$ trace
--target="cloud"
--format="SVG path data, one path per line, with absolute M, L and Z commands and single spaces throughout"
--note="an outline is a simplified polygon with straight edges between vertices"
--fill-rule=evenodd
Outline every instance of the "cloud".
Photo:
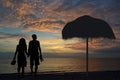
M 0 21 L 1 19 L 0 25 L 8 27 L 19 27 L 21 24 L 22 19 L 23 21 L 24 16 L 28 15 L 29 14 L 34 14 L 34 8 L 31 7 L 34 5 L 30 4 L 29 0 L 19 0 L 21 1 L 17 0 L 10 0 L 4 1 L 6 0 L 1 0 L 0 3 L 1 3 L 0 6 L 1 6 L 0 9 L 1 10 L 0 15 Z
M 50 32 L 55 32 L 55 33 L 59 31 L 60 32 L 62 28 L 63 28 L 66 23 L 72 20 L 73 20 L 78 17 L 86 14 L 101 18 L 106 20 L 111 24 L 118 24 L 119 20 L 118 18 L 113 18 L 115 17 L 119 17 L 119 2 L 118 0 L 100 1 L 92 0 L 94 1 L 88 0 L 84 0 L 86 1 L 80 0 L 68 0 L 70 1 L 64 0 L 33 0 L 35 1 L 27 0 L 10 0 L 4 1 L 6 0 L 1 0 L 1 5 L 0 3 L 1 8 L 0 8 L 2 12 L 0 12 L 0 21 L 1 19 L 0 25 L 5 26 L 3 25 L 12 27 L 14 26 L 16 27 L 23 26 L 26 31 L 37 30 L 37 31 Z M 103 15 L 105 14 L 110 14 L 108 15 Z M 99 14 L 102 13 L 104 14 Z M 57 29 L 59 30 L 56 30 Z
M 16 11 L 13 7 L 12 5 L 14 4 L 12 3 L 8 0 L 9 1 L 1 0 L 0 3 L 0 26 L 13 27 L 19 27 L 20 23 L 19 19 L 17 19 L 17 15 Z
M 120 20 L 117 18 L 120 16 L 119 5 L 120 5 L 119 3 L 120 1 L 118 0 L 100 1 L 94 0 L 90 1 L 92 0 L 32 0 L 34 1 L 28 0 L 1 0 L 0 3 L 0 11 L 1 9 L 0 16 L 0 25 L 3 26 L 16 27 L 20 27 L 20 26 L 24 27 L 26 31 L 34 30 L 46 32 L 56 32 L 54 33 L 58 32 L 58 30 L 56 31 L 56 29 L 60 29 L 59 30 L 59 33 L 66 23 L 72 20 L 73 20 L 78 17 L 86 14 L 88 15 L 92 15 L 92 16 L 100 18 L 107 21 L 110 25 L 120 25 L 119 22 Z M 42 23 L 44 27 L 41 27 L 40 23 Z M 114 26 L 112 26 L 113 28 L 114 30 Z M 109 15 L 104 15 L 107 14 Z M 100 14 L 101 13 L 103 14 Z M 40 27 L 42 28 L 39 28 Z
M 106 49 L 105 48 L 101 50 L 95 50 L 94 52 L 98 53 L 98 54 L 102 53 L 103 54 L 107 53 L 105 54 L 119 54 L 120 55 L 119 51 L 120 53 L 120 47 L 119 46 L 116 46 Z
M 117 49 L 120 45 L 120 43 L 115 41 L 116 40 L 102 39 L 91 39 L 93 40 L 89 40 L 89 45 L 88 45 L 90 53 L 96 53 L 97 51 L 100 52 L 100 51 L 103 52 L 101 51 L 105 52 L 102 50 L 109 50 L 115 47 L 117 47 Z M 69 48 L 75 50 L 85 53 L 86 51 L 86 42 L 84 41 L 80 41 L 78 42 L 77 40 L 77 42 L 66 44 L 65 43 L 65 48 Z
M 9 38 L 13 39 L 14 38 L 18 38 L 23 37 L 28 38 L 26 35 L 22 34 L 13 34 L 2 32 L 0 32 L 0 40 L 9 39 Z
M 71 56 L 71 53 L 76 53 L 81 52 L 79 53 L 84 53 L 84 50 L 80 50 L 72 49 L 73 47 L 71 49 L 71 45 L 68 44 L 76 42 L 73 40 L 68 40 L 66 43 L 64 40 L 60 39 L 53 39 L 51 40 L 41 40 L 41 43 L 43 51 L 46 53 L 50 52 L 51 53 L 62 54 L 66 53 L 64 54 L 70 54 Z
M 29 32 L 34 30 L 35 31 L 57 33 L 61 36 L 61 32 L 66 23 L 75 19 L 78 17 L 85 15 L 90 15 L 94 17 L 102 19 L 108 22 L 112 28 L 114 32 L 117 39 L 115 42 L 111 42 L 110 40 L 109 44 L 107 41 L 99 40 L 92 40 L 92 42 L 89 42 L 90 50 L 92 51 L 97 50 L 110 49 L 116 46 L 119 47 L 120 41 L 120 18 L 119 20 L 120 14 L 120 0 L 108 0 L 110 1 L 102 0 L 79 0 L 0 0 L 0 27 L 22 27 L 23 31 L 25 31 Z M 47 49 L 49 48 L 56 51 L 57 49 L 61 52 L 64 47 L 66 50 L 66 52 L 69 51 L 73 50 L 73 52 L 85 52 L 85 42 L 67 43 L 67 41 L 66 40 L 65 45 L 61 45 L 57 46 L 49 47 Z M 27 37 L 26 35 L 20 34 L 12 34 L 0 32 L 0 40 L 18 37 Z M 46 43 L 51 45 L 51 43 L 55 44 L 56 45 L 54 42 L 50 41 L 46 41 Z M 45 44 L 45 42 L 42 43 Z
M 26 39 L 26 43 L 30 38 L 29 39 L 28 35 L 22 34 L 13 34 L 4 32 L 0 32 L 0 46 L 1 44 L 0 48 L 0 52 L 14 52 L 15 50 L 16 45 L 19 43 L 19 39 L 21 38 L 25 38 Z
M 37 31 L 48 32 L 57 33 L 61 33 L 62 27 L 65 23 L 64 22 L 60 20 L 56 21 L 57 20 L 53 20 L 45 19 L 47 20 L 41 19 L 40 20 L 36 20 L 29 22 L 29 19 L 27 25 L 26 23 L 22 26 L 24 26 L 24 31 L 29 31 L 33 30 Z
M 53 39 L 51 40 L 45 40 L 41 41 L 42 44 L 47 45 L 52 45 L 61 44 L 63 42 L 62 39 L 54 39 L 56 40 Z
M 60 16 L 61 17 L 60 14 L 57 13 L 51 10 L 50 8 L 46 7 L 46 3 L 45 5 L 42 1 L 36 0 L 32 1 L 28 0 L 20 0 L 22 1 L 14 0 L 10 0 L 6 1 L 2 0 L 0 6 L 1 4 L 1 11 L 3 12 L 0 12 L 0 20 L 1 20 L 0 24 L 1 26 L 12 27 L 18 27 L 22 26 L 24 31 L 29 31 L 34 30 L 46 32 L 55 32 L 55 33 L 59 31 L 59 34 L 61 30 L 61 26 L 65 25 L 64 19 L 63 21 L 60 17 L 59 19 L 58 17 Z M 54 5 L 56 4 L 50 4 L 50 6 Z M 54 2 L 57 3 L 57 1 Z M 57 17 L 58 19 L 56 19 Z

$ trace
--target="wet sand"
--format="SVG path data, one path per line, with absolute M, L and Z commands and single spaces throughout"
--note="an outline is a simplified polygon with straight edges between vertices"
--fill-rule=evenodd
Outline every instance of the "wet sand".
M 120 71 L 97 71 L 95 72 L 89 72 L 88 78 L 87 76 L 86 78 L 86 73 L 84 72 L 77 72 L 63 73 L 57 73 L 53 72 L 49 73 L 39 73 L 35 76 L 36 75 L 32 75 L 32 76 L 28 73 L 25 74 L 24 78 L 18 78 L 17 73 L 5 74 L 0 74 L 0 80 L 120 80 Z

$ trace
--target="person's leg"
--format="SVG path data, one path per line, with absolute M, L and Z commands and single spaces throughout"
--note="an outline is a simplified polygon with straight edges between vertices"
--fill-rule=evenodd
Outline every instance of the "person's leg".
M 39 56 L 36 56 L 35 61 L 35 76 L 37 73 L 39 62 Z
M 20 68 L 22 68 L 18 66 L 18 70 L 17 68 L 18 73 L 18 77 L 20 77 Z
M 31 75 L 33 74 L 33 66 L 34 64 L 33 59 L 30 55 L 30 63 Z
M 39 65 L 35 65 L 35 76 L 37 74 L 38 66 Z
M 33 65 L 30 66 L 31 71 L 31 75 L 33 72 Z
M 22 77 L 24 77 L 24 67 L 22 67 Z

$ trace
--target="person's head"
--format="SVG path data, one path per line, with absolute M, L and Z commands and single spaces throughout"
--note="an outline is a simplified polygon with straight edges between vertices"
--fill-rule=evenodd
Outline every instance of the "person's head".
M 32 35 L 33 40 L 36 40 L 37 39 L 37 35 L 35 34 Z
M 19 41 L 19 45 L 24 44 L 26 44 L 26 42 L 24 38 L 21 38 Z
M 22 37 L 19 41 L 19 46 L 24 47 L 22 48 L 26 49 L 26 40 L 23 38 Z

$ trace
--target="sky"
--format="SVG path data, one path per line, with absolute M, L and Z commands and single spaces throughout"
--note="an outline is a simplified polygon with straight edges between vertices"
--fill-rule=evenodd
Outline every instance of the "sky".
M 84 57 L 86 52 L 86 44 L 85 39 L 79 38 L 75 38 L 68 40 L 64 40 L 62 39 L 62 35 L 61 33 L 64 26 L 69 22 L 76 19 L 77 18 L 84 15 L 89 15 L 93 17 L 101 19 L 107 22 L 111 27 L 116 37 L 116 40 L 102 39 L 104 38 L 94 39 L 89 39 L 89 55 L 92 57 L 103 57 L 101 58 L 108 57 L 114 57 L 112 58 L 120 57 L 120 0 L 0 0 L 0 54 L 5 53 L 14 53 L 15 51 L 16 46 L 18 43 L 19 39 L 23 37 L 24 38 L 26 39 L 27 45 L 32 38 L 31 37 L 32 34 L 37 34 L 38 39 L 40 42 L 43 55 L 43 56 L 48 57 Z

